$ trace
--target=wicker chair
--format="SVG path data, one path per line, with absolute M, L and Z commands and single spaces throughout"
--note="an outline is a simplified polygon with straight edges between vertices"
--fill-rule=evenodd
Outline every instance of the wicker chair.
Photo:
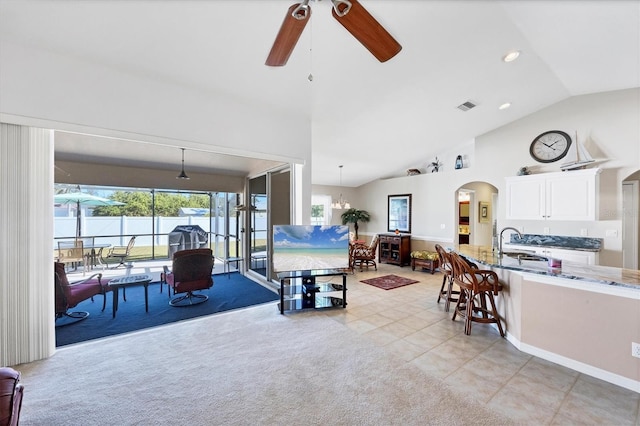
M 372 240 L 370 245 L 358 244 L 354 244 L 351 250 L 351 255 L 352 259 L 351 264 L 354 269 L 359 265 L 361 273 L 363 271 L 363 267 L 367 267 L 372 266 L 377 270 L 377 265 L 375 259 L 379 238 L 376 234 Z

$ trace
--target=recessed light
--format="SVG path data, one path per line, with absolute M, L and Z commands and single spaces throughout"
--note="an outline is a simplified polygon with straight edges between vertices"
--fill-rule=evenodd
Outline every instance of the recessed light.
M 511 62 L 515 60 L 519 57 L 520 53 L 520 51 L 516 50 L 514 51 L 509 52 L 503 57 L 503 61 L 509 63 L 507 62 Z
M 508 109 L 511 105 L 511 103 L 510 102 L 506 102 L 499 106 L 499 110 L 503 110 Z

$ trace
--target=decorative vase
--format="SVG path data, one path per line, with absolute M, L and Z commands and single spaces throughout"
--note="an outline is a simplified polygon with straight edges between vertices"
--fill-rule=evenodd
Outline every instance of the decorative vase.
M 458 155 L 455 161 L 455 169 L 462 169 L 463 167 L 463 163 L 462 156 L 460 155 Z

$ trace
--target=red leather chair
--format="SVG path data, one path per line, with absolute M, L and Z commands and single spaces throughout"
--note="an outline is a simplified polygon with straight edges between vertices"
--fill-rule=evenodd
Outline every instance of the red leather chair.
M 69 309 L 74 307 L 79 303 L 96 295 L 101 294 L 106 298 L 105 290 L 101 282 L 102 273 L 95 274 L 85 279 L 73 283 L 69 283 L 63 263 L 54 262 L 55 296 L 55 310 L 56 320 L 60 318 L 67 317 L 74 319 L 78 321 L 88 317 L 90 313 L 81 311 L 73 312 L 69 312 Z M 103 301 L 103 309 L 106 302 L 107 301 Z M 58 325 L 68 325 L 68 323 Z
M 208 296 L 201 294 L 194 294 L 193 291 L 208 289 L 213 286 L 213 282 L 212 275 L 214 263 L 214 258 L 211 249 L 192 249 L 175 252 L 173 256 L 173 263 L 171 271 L 165 266 L 164 269 L 163 280 L 168 284 L 169 290 L 169 296 L 171 299 L 171 288 L 175 296 L 177 293 L 185 293 L 185 294 L 170 300 L 169 304 L 176 307 L 185 306 L 189 306 L 201 303 L 208 300 Z
M 8 367 L 2 367 L 0 370 L 0 426 L 16 426 L 18 425 L 24 388 L 19 382 L 20 378 L 20 372 Z

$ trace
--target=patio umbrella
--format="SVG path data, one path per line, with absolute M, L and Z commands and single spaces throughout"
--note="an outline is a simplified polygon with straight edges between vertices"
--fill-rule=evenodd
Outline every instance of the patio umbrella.
M 111 206 L 124 205 L 125 203 L 120 202 L 82 192 L 73 192 L 67 193 L 56 194 L 54 197 L 54 203 L 59 204 L 76 204 L 77 212 L 76 238 L 80 238 L 81 234 L 81 205 L 92 206 Z

